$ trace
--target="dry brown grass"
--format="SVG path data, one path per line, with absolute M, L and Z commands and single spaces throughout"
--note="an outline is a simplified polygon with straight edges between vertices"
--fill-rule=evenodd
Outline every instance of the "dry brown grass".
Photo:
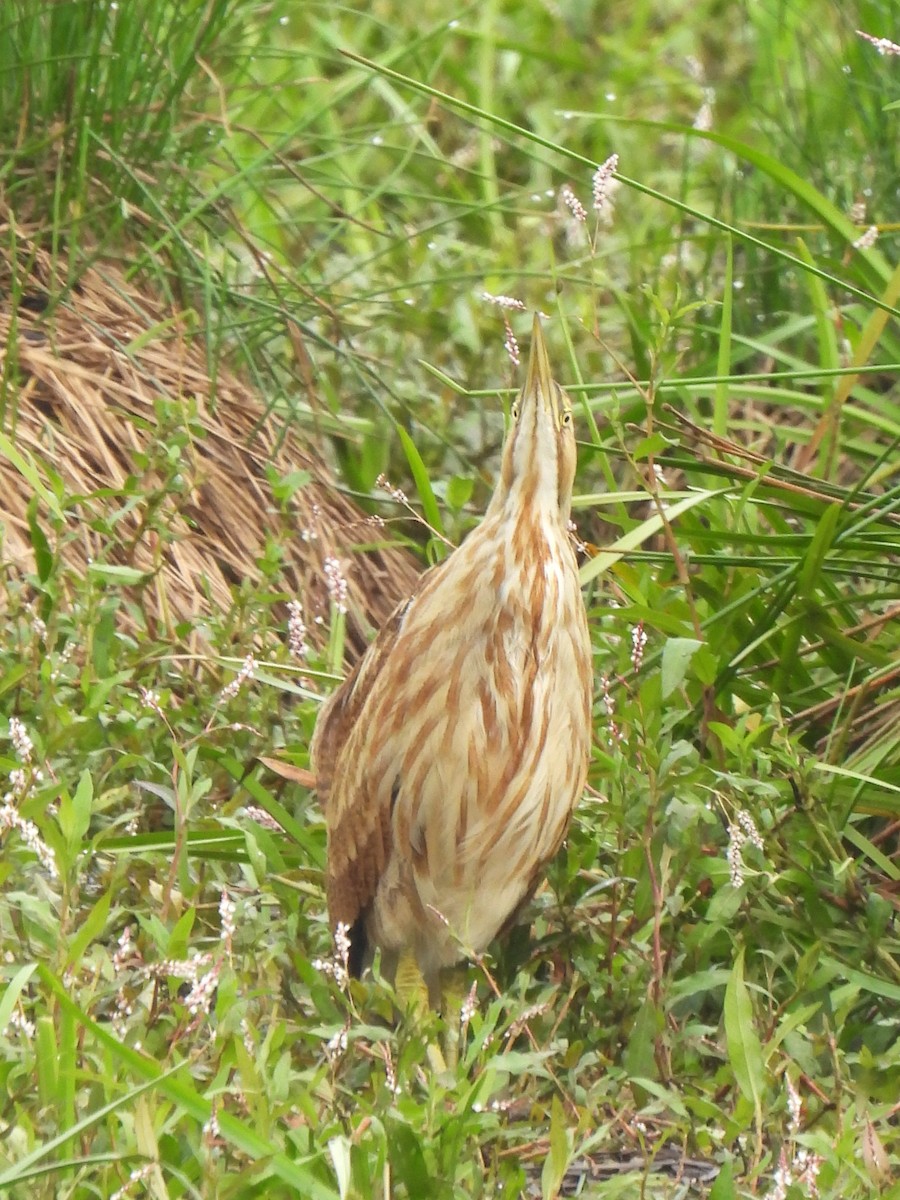
M 213 611 L 228 612 L 236 584 L 260 580 L 259 560 L 272 537 L 284 545 L 283 590 L 302 601 L 308 617 L 329 611 L 322 563 L 329 554 L 338 557 L 348 584 L 347 653 L 352 660 L 415 580 L 418 568 L 409 553 L 384 543 L 383 535 L 337 487 L 321 456 L 265 412 L 259 398 L 237 376 L 223 369 L 211 381 L 202 340 L 189 334 L 185 316 L 147 296 L 110 263 L 91 267 L 68 289 L 69 263 L 29 246 L 27 234 L 17 226 L 16 287 L 8 250 L 0 266 L 0 370 L 4 384 L 2 429 L 47 482 L 54 471 L 62 478 L 69 502 L 54 548 L 80 574 L 89 562 L 123 564 L 146 572 L 146 582 L 130 591 L 153 629 L 174 639 L 177 623 Z M 34 488 L 8 457 L 0 455 L 0 567 L 7 572 L 33 572 L 35 565 L 27 515 Z M 278 476 L 307 470 L 311 481 L 294 493 L 286 513 L 273 497 L 266 470 L 273 467 Z M 184 437 L 174 487 L 163 450 L 174 432 Z M 117 510 L 122 513 L 114 540 L 100 529 Z M 4 213 L 2 244 L 10 245 L 9 215 Z M 310 619 L 310 639 L 315 641 L 319 630 Z

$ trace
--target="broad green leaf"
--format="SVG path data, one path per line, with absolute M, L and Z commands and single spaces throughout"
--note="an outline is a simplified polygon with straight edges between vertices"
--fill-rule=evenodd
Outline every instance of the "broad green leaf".
M 728 1159 L 723 1164 L 708 1194 L 708 1200 L 735 1200 L 738 1194 L 734 1186 L 732 1161 Z
M 80 848 L 80 844 L 88 829 L 92 812 L 93 792 L 93 782 L 90 772 L 85 770 L 81 773 L 75 793 L 71 798 L 65 791 L 60 796 L 57 822 L 66 841 L 69 852 L 73 856 Z
M 33 458 L 24 452 L 20 451 L 6 435 L 0 432 L 0 452 L 23 477 L 31 487 L 33 492 L 42 500 L 56 517 L 63 521 L 64 515 L 57 498 L 45 485 Z
M 822 1007 L 822 1001 L 817 1001 L 803 1005 L 786 1015 L 778 1025 L 768 1045 L 769 1054 L 795 1029 L 807 1023 Z
M 159 1145 L 153 1121 L 152 1109 L 148 1101 L 148 1094 L 146 1093 L 137 1099 L 133 1112 L 135 1136 L 138 1152 L 145 1158 L 151 1161 L 159 1161 Z M 157 1193 L 152 1193 L 160 1200 Z
M 658 455 L 671 448 L 673 444 L 671 439 L 666 437 L 662 432 L 656 431 L 651 435 L 640 440 L 634 448 L 631 455 L 634 461 L 642 461 L 653 455 Z
M 38 576 L 42 583 L 46 582 L 51 573 L 53 565 L 53 556 L 49 542 L 38 521 L 37 511 L 38 507 L 38 495 L 33 495 L 27 507 L 27 519 L 32 547 Z
M 688 1110 L 683 1101 L 682 1097 L 676 1087 L 667 1087 L 660 1083 L 656 1078 L 635 1076 L 631 1080 L 632 1086 L 664 1102 L 667 1110 L 681 1117 L 688 1118 Z
M 447 487 L 446 494 L 447 504 L 455 510 L 462 509 L 471 497 L 474 489 L 474 480 L 469 477 L 455 475 L 450 478 Z
M 37 963 L 29 963 L 20 968 L 7 986 L 0 1000 L 0 1031 L 5 1030 L 19 997 L 36 969 Z
M 683 681 L 693 656 L 703 643 L 697 639 L 677 637 L 667 639 L 663 648 L 661 663 L 661 699 L 665 700 Z
M 51 1015 L 45 1012 L 37 1015 L 35 1047 L 38 1093 L 42 1105 L 49 1107 L 55 1103 L 59 1093 L 59 1052 L 54 1021 Z M 0 1184 L 4 1180 L 0 1174 Z
M 13 666 L 0 677 L 0 696 L 15 687 L 25 675 L 29 674 L 31 669 L 29 665 L 22 663 Z
M 900 786 L 878 778 L 867 773 L 825 762 L 816 762 L 811 765 L 814 771 L 846 778 L 865 785 L 869 792 L 868 796 L 861 790 L 859 797 L 854 801 L 854 810 L 859 811 L 896 812 L 900 811 Z M 872 800 L 871 790 L 880 793 L 876 801 Z M 896 796 L 898 800 L 892 801 L 891 796 Z
M 663 518 L 658 512 L 615 541 L 612 546 L 596 555 L 581 567 L 579 574 L 580 581 L 583 586 L 605 572 L 628 553 L 636 549 L 661 529 L 664 523 Z M 731 489 L 720 489 L 713 491 L 699 491 L 665 509 L 665 521 L 671 523 L 684 513 L 697 506 L 717 497 L 728 493 Z
M 822 964 L 834 968 L 837 975 L 846 979 L 851 988 L 864 991 L 896 1001 L 900 1001 L 900 985 L 892 983 L 865 972 L 846 966 L 830 955 L 822 955 Z M 832 1005 L 836 1000 L 832 994 Z
M 762 1047 L 754 1026 L 751 998 L 744 980 L 744 951 L 740 950 L 726 988 L 724 1008 L 724 1023 L 727 1052 L 739 1090 L 752 1102 L 758 1126 L 762 1119 L 762 1096 L 764 1084 L 764 1065 Z
M 184 912 L 173 927 L 169 936 L 167 951 L 169 957 L 176 960 L 186 957 L 189 944 L 190 935 L 196 918 L 196 909 L 190 906 Z
M 126 586 L 136 585 L 149 578 L 149 573 L 128 566 L 117 564 L 89 563 L 87 567 L 88 574 L 95 578 L 108 582 Z
M 731 973 L 723 967 L 711 967 L 687 976 L 674 983 L 669 992 L 669 1000 L 672 1002 L 727 986 Z
M 397 430 L 415 482 L 426 521 L 435 532 L 441 536 L 444 532 L 443 523 L 434 492 L 424 463 L 412 439 L 404 428 L 398 424 Z
M 351 1181 L 351 1144 L 350 1139 L 343 1135 L 338 1135 L 328 1139 L 328 1151 L 333 1165 L 341 1200 L 345 1200 L 349 1193 Z
M 78 837 L 83 837 L 88 830 L 93 808 L 93 780 L 89 770 L 83 770 L 80 776 L 75 794 L 72 799 L 72 804 L 75 823 L 75 832 Z
M 73 965 L 80 962 L 88 946 L 97 939 L 106 927 L 111 905 L 111 891 L 103 893 L 94 905 L 74 936 L 70 940 L 67 947 L 66 961 L 67 965 Z
M 648 998 L 642 1003 L 632 1028 L 624 1055 L 623 1064 L 628 1074 L 633 1080 L 639 1078 L 653 1079 L 657 1077 L 658 1071 L 654 1050 L 656 1039 L 660 1032 L 663 1020 L 661 1012 L 655 1002 Z
M 895 882 L 900 881 L 900 869 L 893 860 L 886 855 L 852 825 L 846 825 L 842 832 L 843 837 L 852 844 L 867 857 L 882 871 L 886 878 Z
M 541 1180 L 541 1193 L 543 1200 L 555 1200 L 559 1195 L 563 1179 L 567 1170 L 572 1146 L 571 1136 L 566 1125 L 565 1114 L 559 1097 L 555 1094 L 552 1101 L 549 1142 L 549 1151 L 543 1165 Z
M 391 1165 L 398 1181 L 404 1185 L 407 1195 L 427 1197 L 433 1184 L 419 1136 L 416 1131 L 404 1122 L 392 1122 L 387 1129 Z

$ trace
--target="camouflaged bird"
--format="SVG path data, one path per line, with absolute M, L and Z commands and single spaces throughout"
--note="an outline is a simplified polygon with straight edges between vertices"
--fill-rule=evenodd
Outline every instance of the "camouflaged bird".
M 543 332 L 536 316 L 526 382 L 513 406 L 496 489 L 483 521 L 447 559 L 424 573 L 413 595 L 398 606 L 359 663 L 320 711 L 310 752 L 328 830 L 327 893 L 330 921 L 349 928 L 351 970 L 358 975 L 377 946 L 381 948 L 383 969 L 411 992 L 425 984 L 432 1004 L 439 1003 L 442 970 L 485 948 L 537 886 L 563 839 L 586 778 L 591 739 L 592 656 L 587 621 L 568 529 L 576 456 L 571 403 L 552 377 Z

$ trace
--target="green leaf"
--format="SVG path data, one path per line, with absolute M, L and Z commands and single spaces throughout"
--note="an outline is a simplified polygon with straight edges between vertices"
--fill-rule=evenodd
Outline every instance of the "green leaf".
M 350 1139 L 343 1135 L 338 1135 L 329 1139 L 327 1144 L 337 1180 L 341 1200 L 349 1195 L 351 1180 L 351 1144 Z
M 852 844 L 874 863 L 883 873 L 887 879 L 896 882 L 900 881 L 900 869 L 893 860 L 886 855 L 852 825 L 846 825 L 842 832 L 844 838 Z
M 543 1200 L 554 1200 L 559 1195 L 563 1179 L 567 1170 L 571 1151 L 571 1138 L 566 1126 L 565 1116 L 561 1102 L 558 1096 L 554 1094 L 552 1103 L 549 1142 L 549 1151 L 543 1166 L 541 1180 L 541 1192 Z
M 677 637 L 667 639 L 663 648 L 661 664 L 661 699 L 665 700 L 683 681 L 692 657 L 703 644 L 699 639 Z
M 31 668 L 28 664 L 20 663 L 12 667 L 0 677 L 0 696 L 15 687 L 25 675 L 29 674 Z
M 107 922 L 111 905 L 111 891 L 102 894 L 68 944 L 66 958 L 66 965 L 72 965 L 79 962 L 88 946 L 104 931 Z
M 116 564 L 89 563 L 86 570 L 90 576 L 103 581 L 128 586 L 136 585 L 150 578 L 149 573 L 128 566 Z
M 15 469 L 20 473 L 30 486 L 35 496 L 41 499 L 59 520 L 64 520 L 64 515 L 56 496 L 44 485 L 34 460 L 31 456 L 20 451 L 6 435 L 0 432 L 0 455 L 6 458 Z
M 628 553 L 640 547 L 644 542 L 660 531 L 664 524 L 663 515 L 655 514 L 618 539 L 612 546 L 596 555 L 581 567 L 579 574 L 580 581 L 583 586 L 605 572 Z M 678 517 L 693 508 L 727 493 L 732 489 L 726 488 L 713 491 L 699 491 L 665 508 L 665 521 L 671 523 Z
M 58 824 L 67 844 L 70 855 L 74 855 L 80 849 L 80 845 L 88 829 L 92 812 L 93 796 L 93 781 L 90 773 L 86 770 L 81 773 L 75 794 L 71 798 L 65 791 L 61 794 L 59 804 Z
M 708 1200 L 735 1200 L 737 1193 L 734 1186 L 732 1161 L 728 1159 L 722 1166 L 708 1194 Z
M 655 456 L 672 448 L 672 441 L 660 432 L 656 431 L 651 435 L 640 440 L 632 451 L 632 458 L 636 461 L 642 461 L 652 455 Z
M 743 948 L 738 954 L 726 988 L 724 1008 L 724 1024 L 728 1057 L 740 1090 L 746 1098 L 752 1102 L 758 1127 L 762 1119 L 762 1095 L 764 1084 L 764 1065 L 762 1047 L 754 1027 L 751 997 L 744 980 L 744 953 Z
M 686 998 L 709 992 L 727 985 L 731 972 L 721 967 L 710 967 L 687 976 L 677 981 L 670 990 L 669 998 L 671 1003 Z
M 870 974 L 847 966 L 832 956 L 825 954 L 820 961 L 820 965 L 830 967 L 835 970 L 835 974 L 846 979 L 853 988 L 884 997 L 893 1001 L 900 1001 L 900 985 L 879 978 Z
M 668 1111 L 686 1119 L 690 1119 L 688 1109 L 676 1087 L 667 1087 L 660 1083 L 655 1078 L 635 1076 L 631 1080 L 632 1087 L 657 1099 L 663 1101 Z M 654 1065 L 654 1075 L 657 1069 Z
M 37 495 L 33 495 L 27 507 L 27 519 L 33 552 L 38 576 L 41 582 L 45 583 L 50 576 L 53 566 L 53 556 L 49 542 L 38 522 L 37 511 L 39 499 Z
M 282 504 L 287 504 L 295 494 L 309 484 L 312 478 L 311 471 L 297 469 L 271 481 L 272 492 L 274 497 Z
M 112 669 L 112 651 L 115 641 L 116 612 L 119 607 L 118 598 L 114 598 L 113 604 L 102 604 L 91 634 L 91 656 L 97 676 L 105 681 Z
M 398 425 L 397 430 L 417 488 L 425 519 L 431 528 L 441 536 L 444 532 L 443 523 L 434 492 L 424 463 L 412 439 L 403 427 Z
M 0 1030 L 5 1030 L 17 1001 L 29 979 L 36 969 L 36 963 L 29 963 L 21 967 L 13 977 L 0 998 Z
M 774 1033 L 769 1045 L 770 1050 L 780 1045 L 789 1034 L 798 1027 L 806 1024 L 822 1007 L 822 1001 L 818 1000 L 801 1006 L 794 1011 L 789 1013 L 782 1019 Z
M 662 1015 L 657 1005 L 648 998 L 642 1003 L 631 1031 L 622 1063 L 631 1079 L 637 1078 L 654 1079 L 659 1075 L 654 1052 L 655 1042 L 662 1026 Z
M 196 917 L 196 909 L 192 907 L 185 910 L 174 926 L 169 936 L 167 951 L 168 957 L 176 960 L 187 957 L 190 934 Z
M 42 1106 L 51 1107 L 57 1099 L 59 1088 L 59 1050 L 53 1017 L 48 1013 L 37 1013 L 35 1054 L 36 1060 L 38 1093 Z
M 405 1186 L 407 1194 L 411 1197 L 417 1196 L 428 1197 L 433 1187 L 433 1183 L 419 1139 L 414 1131 L 409 1125 L 399 1122 L 392 1122 L 387 1129 L 391 1165 L 398 1181 Z
M 458 511 L 463 508 L 470 499 L 474 489 L 474 480 L 468 477 L 453 475 L 447 484 L 446 495 L 447 504 L 453 509 Z

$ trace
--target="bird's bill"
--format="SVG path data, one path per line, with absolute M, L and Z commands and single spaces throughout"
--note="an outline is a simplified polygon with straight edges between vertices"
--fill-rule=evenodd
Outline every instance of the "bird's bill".
M 534 317 L 531 345 L 526 374 L 526 379 L 523 391 L 523 399 L 539 396 L 544 408 L 554 417 L 554 423 L 558 423 L 556 391 L 553 385 L 549 356 L 539 317 L 536 313 Z

